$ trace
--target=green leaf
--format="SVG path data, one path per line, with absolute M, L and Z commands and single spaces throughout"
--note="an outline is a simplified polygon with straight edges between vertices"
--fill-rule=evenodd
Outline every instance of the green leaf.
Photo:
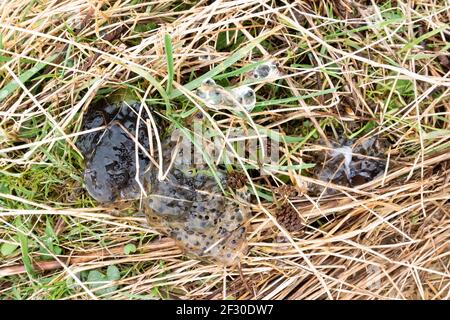
M 412 95 L 414 92 L 414 87 L 412 81 L 404 79 L 399 79 L 397 82 L 396 86 L 396 90 L 403 96 L 404 95 Z
M 131 243 L 126 245 L 125 244 L 124 250 L 124 254 L 128 255 L 132 253 L 135 253 L 137 249 L 135 245 Z
M 172 46 L 170 34 L 165 34 L 164 41 L 166 56 L 167 65 L 168 71 L 168 75 L 167 86 L 166 91 L 169 96 L 172 90 L 174 74 L 173 51 Z
M 306 138 L 299 136 L 289 136 L 281 134 L 277 131 L 263 127 L 258 125 L 257 127 L 258 131 L 260 134 L 264 134 L 268 137 L 276 142 L 281 143 L 279 142 L 292 143 L 301 142 Z
M 6 62 L 12 60 L 12 58 L 10 57 L 4 56 L 0 56 L 0 62 Z
M 88 286 L 90 289 L 94 289 L 102 286 L 106 284 L 107 282 L 106 276 L 102 273 L 96 270 L 91 270 L 90 272 L 89 270 L 88 279 L 87 277 Z M 99 293 L 98 291 L 97 294 Z
M 24 84 L 36 74 L 50 63 L 59 55 L 55 54 L 51 56 L 47 60 L 38 63 L 34 66 L 28 70 L 23 73 L 18 77 L 22 84 Z M 0 102 L 6 98 L 12 93 L 20 87 L 20 85 L 14 80 L 12 80 L 5 86 L 0 90 Z
M 116 281 L 120 279 L 120 273 L 119 269 L 115 266 L 113 265 L 109 265 L 107 269 L 107 276 L 108 280 L 112 281 Z
M 262 41 L 270 34 L 266 34 L 254 40 L 235 52 L 228 58 L 213 69 L 192 81 L 185 85 L 184 88 L 189 91 L 193 90 L 200 86 L 205 79 L 212 78 L 217 75 L 225 71 L 225 70 L 244 57 L 250 52 Z M 169 98 L 173 99 L 176 98 L 181 95 L 182 95 L 181 91 L 177 89 L 177 90 L 173 91 Z
M 264 60 L 263 60 L 253 63 L 249 64 L 237 69 L 230 72 L 215 76 L 213 79 L 216 80 L 220 80 L 226 78 L 235 77 L 239 76 L 244 73 L 248 72 L 255 69 L 258 66 L 266 62 L 268 62 Z
M 353 139 L 359 135 L 364 132 L 368 132 L 370 130 L 375 127 L 376 123 L 373 121 L 368 121 L 362 128 L 353 133 L 349 136 L 349 139 Z
M 166 92 L 161 85 L 150 73 L 145 70 L 142 69 L 137 66 L 133 65 L 129 64 L 131 65 L 127 65 L 128 68 L 145 79 L 150 82 L 150 84 L 154 86 L 160 94 L 165 103 L 167 112 L 169 114 L 171 113 L 172 109 L 169 99 L 169 97 Z
M 61 247 L 57 246 L 54 246 L 53 248 L 53 252 L 55 255 L 59 255 L 63 252 L 62 251 Z
M 44 246 L 40 246 L 40 250 L 38 251 L 42 254 L 41 258 L 44 260 L 51 260 L 53 259 L 50 253 L 52 253 L 56 255 L 60 255 L 62 253 L 62 249 L 58 246 L 58 238 L 54 231 L 51 220 L 52 219 L 48 218 L 46 220 L 45 232 L 46 236 L 43 239 Z
M 57 235 L 55 233 L 53 229 L 52 223 L 51 222 L 47 217 L 46 222 L 45 232 L 47 236 L 53 239 L 57 239 Z
M 97 270 L 90 270 L 87 279 L 87 286 L 91 289 L 95 289 L 108 285 L 106 284 L 111 284 L 112 281 L 116 281 L 120 279 L 120 273 L 119 269 L 115 266 L 112 265 L 107 268 L 107 275 Z M 111 285 L 99 290 L 95 290 L 95 294 L 99 296 L 105 295 L 107 296 L 111 294 L 117 290 L 118 286 L 116 285 Z
M 257 188 L 256 190 L 258 197 L 259 197 L 267 201 L 272 202 L 273 202 L 273 197 L 270 195 L 258 189 L 258 186 L 255 187 Z M 254 192 L 253 188 L 249 188 L 248 192 L 249 191 L 252 194 L 254 194 Z
M 10 254 L 14 253 L 19 246 L 18 244 L 12 243 L 3 243 L 0 250 L 2 255 L 5 256 L 12 255 Z
M 28 244 L 28 238 L 25 232 L 26 229 L 22 222 L 20 217 L 18 217 L 15 221 L 15 225 L 19 230 L 18 235 L 18 239 L 19 239 L 22 257 L 22 260 L 25 267 L 25 269 L 29 277 L 32 278 L 34 277 L 35 273 L 33 268 L 31 259 L 29 255 Z
M 423 136 L 424 140 L 435 139 L 443 137 L 449 137 L 450 135 L 450 130 L 438 129 L 428 132 Z
M 348 30 L 342 31 L 335 33 L 329 33 L 329 34 L 325 36 L 325 40 L 329 41 L 330 42 L 335 39 L 341 36 L 348 36 L 362 31 L 369 30 L 380 30 L 387 26 L 391 24 L 396 24 L 403 21 L 405 19 L 402 17 L 397 15 L 393 15 L 390 19 L 384 20 L 379 21 L 379 22 L 368 24 L 358 28 L 353 28 Z M 342 29 L 337 29 L 340 30 Z
M 438 33 L 439 33 L 447 28 L 447 26 L 441 26 L 441 27 L 428 32 L 410 42 L 404 46 L 399 50 L 399 53 L 407 51 L 420 43 L 430 37 Z
M 256 103 L 255 107 L 267 106 L 272 105 L 277 105 L 284 104 L 295 101 L 302 100 L 331 93 L 335 92 L 339 89 L 337 88 L 328 88 L 330 89 L 323 90 L 309 94 L 301 96 L 295 96 L 287 98 L 280 99 L 276 99 L 264 101 L 257 103 Z
M 142 33 L 150 31 L 157 29 L 158 25 L 156 23 L 152 22 L 144 24 L 137 24 L 134 29 L 134 33 Z

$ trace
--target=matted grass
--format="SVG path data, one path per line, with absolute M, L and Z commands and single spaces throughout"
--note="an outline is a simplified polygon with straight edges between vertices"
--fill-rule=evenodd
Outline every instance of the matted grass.
M 450 74 L 450 2 L 443 0 L 393 1 L 207 1 L 46 1 L 0 1 L 0 293 L 0 299 L 318 299 L 448 299 L 450 295 Z M 159 114 L 178 126 L 199 107 L 213 116 L 214 112 L 194 102 L 191 93 L 207 76 L 226 86 L 248 81 L 245 75 L 262 60 L 274 59 L 283 75 L 276 82 L 256 84 L 257 105 L 247 118 L 223 112 L 220 118 L 208 117 L 211 127 L 224 132 L 232 127 L 278 130 L 282 156 L 268 178 L 253 177 L 248 189 L 253 194 L 251 226 L 248 238 L 250 250 L 238 266 L 224 268 L 210 262 L 187 259 L 169 238 L 157 232 L 133 206 L 116 209 L 97 206 L 82 187 L 83 160 L 74 144 L 80 129 L 83 114 L 92 99 L 124 88 L 135 93 Z M 356 140 L 377 135 L 390 141 L 386 156 L 388 165 L 383 176 L 361 187 L 340 189 L 334 196 L 314 197 L 305 186 L 318 182 L 303 163 L 315 163 L 314 152 L 345 136 Z M 290 233 L 277 220 L 277 213 L 286 203 L 298 212 L 302 227 Z M 278 191 L 283 184 L 294 187 L 299 195 L 288 200 Z M 215 48 L 214 60 L 199 60 L 206 46 Z

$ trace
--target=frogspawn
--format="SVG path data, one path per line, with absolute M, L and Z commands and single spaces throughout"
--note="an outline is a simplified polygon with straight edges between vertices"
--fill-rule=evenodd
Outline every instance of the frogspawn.
M 141 112 L 141 104 L 136 102 L 128 103 L 124 102 L 112 103 L 102 99 L 100 102 L 92 104 L 85 115 L 82 130 L 99 129 L 81 136 L 76 144 L 85 158 L 84 180 L 88 193 L 100 203 L 111 203 L 122 200 L 143 199 L 144 211 L 150 224 L 164 233 L 175 239 L 177 244 L 189 255 L 199 258 L 212 259 L 223 265 L 231 265 L 238 261 L 247 248 L 246 235 L 246 223 L 248 219 L 248 211 L 239 200 L 225 197 L 219 185 L 225 185 L 225 172 L 216 169 L 215 176 L 211 174 L 206 165 L 195 166 L 188 161 L 182 161 L 188 156 L 180 153 L 187 148 L 180 148 L 180 144 L 191 144 L 190 140 L 175 129 L 161 143 L 162 154 L 154 156 L 154 162 L 150 161 L 149 144 L 157 145 L 154 141 L 150 141 L 145 121 L 148 117 Z M 163 163 L 157 162 L 160 157 Z M 165 172 L 164 178 L 160 173 Z

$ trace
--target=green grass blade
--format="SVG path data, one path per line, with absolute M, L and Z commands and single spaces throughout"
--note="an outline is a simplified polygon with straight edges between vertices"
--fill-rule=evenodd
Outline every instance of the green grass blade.
M 307 169 L 315 167 L 315 164 L 311 163 L 305 163 L 301 164 L 295 165 L 289 165 L 285 166 L 277 165 L 265 164 L 262 166 L 270 170 L 284 171 L 295 170 L 300 170 Z
M 18 78 L 24 84 L 36 74 L 50 63 L 54 61 L 59 54 L 55 54 L 51 56 L 47 60 L 38 63 L 30 69 L 21 74 Z M 14 80 L 12 80 L 5 86 L 0 90 L 0 102 L 7 98 L 7 97 L 20 87 L 20 85 Z
M 266 34 L 261 36 L 235 52 L 228 58 L 213 69 L 192 81 L 185 85 L 184 88 L 190 91 L 195 89 L 200 86 L 205 79 L 212 78 L 221 73 L 238 61 L 244 57 L 255 48 L 256 44 L 257 45 L 267 37 L 270 35 Z M 177 89 L 169 96 L 172 99 L 179 97 L 183 93 Z
M 265 135 L 276 142 L 281 143 L 279 142 L 292 143 L 302 142 L 304 139 L 304 137 L 298 136 L 288 136 L 280 133 L 274 130 L 263 127 L 258 125 L 257 127 L 259 134 L 261 134 Z
M 270 100 L 259 102 L 255 104 L 255 107 L 260 107 L 274 105 L 286 104 L 287 103 L 300 100 L 304 100 L 310 98 L 327 94 L 336 92 L 339 88 L 328 88 L 330 89 L 323 90 L 306 95 L 289 97 L 289 98 L 278 99 Z
M 134 65 L 129 64 L 128 67 L 130 70 L 136 73 L 145 79 L 150 82 L 150 84 L 154 86 L 160 94 L 165 103 L 167 112 L 169 115 L 172 111 L 171 105 L 169 99 L 169 97 L 164 89 L 158 81 L 148 72 Z
M 442 27 L 435 29 L 424 34 L 410 42 L 403 47 L 399 50 L 399 53 L 407 51 L 420 43 L 430 37 L 438 33 L 439 33 L 447 28 L 446 26 L 442 26 Z
M 216 76 L 212 79 L 217 80 L 219 80 L 227 78 L 239 76 L 244 73 L 248 72 L 255 69 L 258 66 L 266 62 L 267 61 L 257 61 L 259 62 L 252 63 L 238 69 L 219 75 Z
M 24 226 L 20 217 L 18 217 L 15 224 L 18 229 L 20 230 L 18 233 L 18 237 L 20 244 L 22 259 L 25 269 L 27 273 L 30 278 L 34 278 L 35 274 L 29 253 L 28 246 L 28 238 L 25 232 L 24 227 Z
M 167 87 L 166 90 L 167 93 L 169 96 L 172 90 L 174 74 L 173 51 L 170 34 L 166 34 L 164 38 L 164 42 L 165 48 L 168 73 Z

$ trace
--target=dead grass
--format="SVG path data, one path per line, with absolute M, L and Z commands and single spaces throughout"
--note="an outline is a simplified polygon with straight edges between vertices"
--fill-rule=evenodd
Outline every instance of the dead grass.
M 215 1 L 209 6 L 206 1 L 17 1 L 0 2 L 0 205 L 0 297 L 6 299 L 76 299 L 97 298 L 130 299 L 448 299 L 450 295 L 450 122 L 449 75 L 450 3 L 444 0 L 374 1 Z M 250 250 L 238 267 L 226 268 L 184 257 L 171 240 L 158 232 L 131 206 L 118 209 L 98 207 L 82 188 L 82 159 L 74 144 L 84 112 L 95 95 L 105 95 L 118 88 L 129 88 L 171 121 L 182 121 L 185 114 L 200 106 L 188 95 L 205 72 L 211 71 L 225 86 L 244 79 L 247 65 L 266 58 L 276 59 L 283 74 L 277 82 L 256 84 L 258 104 L 249 118 L 225 114 L 220 121 L 210 117 L 211 126 L 224 132 L 231 127 L 251 128 L 255 125 L 282 132 L 280 167 L 272 171 L 268 179 L 252 176 L 249 192 L 258 195 L 251 204 Z M 317 182 L 308 170 L 299 170 L 294 165 L 316 162 L 312 154 L 344 136 L 358 139 L 376 135 L 390 140 L 392 146 L 385 152 L 389 164 L 383 176 L 358 188 L 339 187 L 336 196 L 313 197 L 304 186 Z M 276 212 L 287 203 L 298 212 L 303 228 L 290 232 L 277 223 Z M 273 191 L 284 184 L 297 189 L 297 195 L 289 198 Z M 197 60 L 206 45 L 218 49 L 213 60 Z M 168 64 L 164 36 L 170 35 L 173 54 Z M 101 271 L 105 280 L 92 271 Z M 104 282 L 93 285 L 88 279 Z M 226 69 L 218 70 L 220 62 Z

